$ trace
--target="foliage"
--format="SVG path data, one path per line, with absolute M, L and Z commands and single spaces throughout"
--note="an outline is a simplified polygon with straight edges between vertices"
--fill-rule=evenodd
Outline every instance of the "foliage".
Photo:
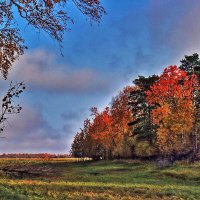
M 46 32 L 62 46 L 63 34 L 66 30 L 69 30 L 68 23 L 73 21 L 66 11 L 65 7 L 70 3 L 66 0 L 7 0 L 2 0 L 0 3 L 0 53 L 0 69 L 4 77 L 7 78 L 8 72 L 11 67 L 13 62 L 21 55 L 23 54 L 25 49 L 27 48 L 24 44 L 24 40 L 21 35 L 20 27 L 18 27 L 17 19 L 20 18 L 25 20 L 27 24 L 32 26 L 40 31 L 41 30 Z M 102 15 L 106 14 L 105 10 L 100 3 L 99 0 L 72 0 L 73 3 L 84 15 L 88 16 L 91 21 L 95 21 L 100 22 Z
M 84 127 L 75 135 L 74 140 L 71 147 L 71 152 L 73 156 L 79 158 L 90 157 L 94 159 L 98 159 L 103 156 L 103 152 L 104 152 L 103 148 L 100 142 L 93 139 L 90 133 L 91 128 L 91 124 L 89 119 L 86 119 L 84 122 Z
M 0 70 L 2 74 L 5 79 L 7 78 L 9 70 L 16 59 L 21 55 L 23 55 L 25 49 L 27 48 L 24 44 L 24 40 L 21 35 L 21 31 L 17 19 L 24 19 L 27 24 L 33 26 L 35 29 L 44 31 L 47 33 L 60 44 L 62 48 L 63 35 L 66 30 L 69 30 L 68 25 L 69 22 L 73 22 L 73 20 L 66 11 L 65 7 L 69 2 L 66 0 L 1 0 L 0 3 Z M 12 106 L 12 101 L 13 97 L 18 97 L 21 92 L 25 89 L 24 83 L 16 83 L 16 85 L 11 86 L 3 100 L 2 107 L 2 113 L 0 117 L 0 132 L 3 131 L 6 122 L 8 118 L 6 116 L 9 114 L 19 113 L 21 109 L 20 105 L 16 106 Z M 85 15 L 89 17 L 91 21 L 101 22 L 102 15 L 106 14 L 105 10 L 100 3 L 99 0 L 72 0 L 73 4 Z
M 151 105 L 155 105 L 157 108 L 153 109 L 151 114 L 153 123 L 158 126 L 157 133 L 157 143 L 161 152 L 164 154 L 170 154 L 174 153 L 181 152 L 187 148 L 188 151 L 189 149 L 190 140 L 189 136 L 192 130 L 193 126 L 193 117 L 194 113 L 193 98 L 193 94 L 194 86 L 197 82 L 196 76 L 194 75 L 190 77 L 184 71 L 179 69 L 175 66 L 170 66 L 164 70 L 163 74 L 161 74 L 159 81 L 153 84 L 150 89 L 146 92 L 147 96 L 147 102 Z
M 134 116 L 135 116 L 135 120 L 129 123 L 129 125 L 133 127 L 133 136 L 138 135 L 137 138 L 145 139 L 151 143 L 152 143 L 155 138 L 155 128 L 151 122 L 150 115 L 150 114 L 152 107 L 147 103 L 146 98 L 146 91 L 148 91 L 153 83 L 155 83 L 159 78 L 158 76 L 154 75 L 146 78 L 143 76 L 139 76 L 139 78 L 134 80 L 133 83 L 135 84 L 135 88 L 130 94 L 128 102 Z
M 193 92 L 194 102 L 193 101 L 194 107 L 194 122 L 192 138 L 193 146 L 193 157 L 195 157 L 195 155 L 200 149 L 200 134 L 199 136 L 200 130 L 200 90 L 200 62 L 199 55 L 196 53 L 190 56 L 184 56 L 186 57 L 182 60 L 181 61 L 181 65 L 179 68 L 184 70 L 188 75 L 189 76 L 196 75 L 198 81 L 194 88 Z
M 114 97 L 109 108 L 108 106 L 100 113 L 96 107 L 91 108 L 92 116 L 88 129 L 83 129 L 90 140 L 80 139 L 78 143 L 80 146 L 83 145 L 81 152 L 86 151 L 96 153 L 92 150 L 95 143 L 102 147 L 99 156 L 105 159 L 112 158 L 128 158 L 140 157 L 144 158 L 166 157 L 165 159 L 171 159 L 172 162 L 177 159 L 186 158 L 193 160 L 200 150 L 200 137 L 199 133 L 200 123 L 200 113 L 199 102 L 200 96 L 199 75 L 198 71 L 200 62 L 198 54 L 194 54 L 191 56 L 185 56 L 180 67 L 174 66 L 167 67 L 161 75 L 155 75 L 147 77 L 140 76 L 133 81 L 134 86 L 127 86 Z M 75 145 L 78 134 L 72 144 Z M 88 154 L 82 154 L 87 156 L 92 157 Z
M 194 55 L 188 56 L 186 54 L 185 58 L 180 61 L 181 63 L 180 67 L 178 68 L 185 71 L 185 73 L 186 71 L 188 75 L 191 75 L 195 73 L 200 75 L 200 64 L 199 55 L 196 53 L 192 54 Z
M 89 123 L 84 122 L 84 128 L 79 132 L 76 135 L 72 144 L 72 148 L 71 150 L 73 155 L 75 156 L 77 152 L 83 157 L 87 156 L 92 157 L 100 158 L 101 157 L 106 159 L 114 157 L 121 157 L 131 155 L 125 151 L 129 151 L 132 147 L 128 141 L 128 137 L 130 130 L 129 126 L 127 125 L 131 118 L 132 118 L 130 110 L 127 104 L 129 94 L 133 87 L 126 87 L 115 97 L 114 97 L 110 107 L 107 107 L 100 113 L 96 107 L 91 108 L 91 113 L 92 119 L 87 121 Z
M 144 157 L 148 158 L 156 155 L 157 153 L 157 147 L 151 144 L 147 141 L 140 141 L 135 143 L 135 149 L 134 147 L 135 153 L 135 154 L 137 157 L 146 158 Z

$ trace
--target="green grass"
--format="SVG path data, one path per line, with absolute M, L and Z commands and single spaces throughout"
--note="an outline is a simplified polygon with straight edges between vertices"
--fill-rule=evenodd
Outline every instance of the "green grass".
M 52 175 L 44 177 L 27 177 L 19 178 L 8 176 L 1 174 L 0 179 L 0 200 L 7 200 L 11 199 L 16 200 L 24 200 L 28 199 L 33 200 L 84 200 L 119 200 L 136 200 L 147 199 L 155 200 L 159 199 L 168 200 L 170 199 L 175 200 L 181 199 L 196 200 L 200 199 L 200 162 L 190 165 L 182 163 L 176 163 L 173 167 L 164 169 L 158 169 L 154 163 L 128 160 L 89 162 L 82 163 L 70 162 L 66 159 L 56 159 L 48 161 L 29 159 L 0 159 L 0 167 L 5 166 L 19 164 L 46 166 L 51 168 L 55 171 Z

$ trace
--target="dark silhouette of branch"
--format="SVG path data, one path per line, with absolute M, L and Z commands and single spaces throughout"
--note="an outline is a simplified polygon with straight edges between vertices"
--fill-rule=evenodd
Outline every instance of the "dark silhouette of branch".
M 25 90 L 25 84 L 22 82 L 17 83 L 13 84 L 11 81 L 10 86 L 7 92 L 3 98 L 2 101 L 2 108 L 0 116 L 0 133 L 4 130 L 6 121 L 8 124 L 8 116 L 11 115 L 21 113 L 19 112 L 23 109 L 22 108 L 19 104 L 17 105 L 13 105 L 14 103 L 14 98 L 18 98 L 21 93 Z

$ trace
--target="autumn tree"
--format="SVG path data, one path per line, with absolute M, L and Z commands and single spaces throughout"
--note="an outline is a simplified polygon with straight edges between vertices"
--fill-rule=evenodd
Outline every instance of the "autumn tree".
M 112 131 L 111 122 L 110 109 L 111 108 L 107 107 L 101 112 L 100 111 L 99 113 L 97 109 L 93 107 L 91 110 L 92 113 L 90 114 L 93 116 L 91 129 L 90 130 L 92 137 L 95 141 L 99 141 L 102 145 L 104 149 L 104 158 L 107 160 L 110 156 L 111 158 L 111 152 L 114 142 L 113 136 L 114 136 Z
M 78 132 L 75 134 L 73 142 L 71 146 L 71 153 L 74 157 L 79 158 L 83 158 L 85 153 L 83 152 L 85 152 L 84 149 L 84 135 L 82 130 L 79 132 Z
M 156 141 L 160 151 L 162 155 L 169 156 L 173 154 L 177 155 L 186 151 L 188 152 L 191 148 L 190 134 L 191 134 L 193 126 L 194 115 L 193 94 L 194 87 L 197 83 L 197 79 L 195 75 L 188 76 L 185 71 L 177 68 L 177 66 L 170 66 L 164 70 L 159 79 L 159 81 L 155 82 L 146 93 L 147 97 L 146 97 L 148 104 L 156 107 L 151 112 L 152 120 L 153 124 L 158 126 L 156 136 Z
M 194 102 L 194 124 L 192 133 L 193 145 L 193 155 L 190 160 L 194 160 L 197 153 L 200 149 L 200 108 L 200 62 L 199 55 L 196 53 L 192 54 L 194 55 L 187 56 L 186 54 L 185 58 L 181 60 L 181 64 L 179 68 L 179 69 L 183 69 L 187 74 L 189 76 L 191 76 L 195 74 L 197 77 L 197 83 L 194 88 L 193 94 Z
M 91 132 L 93 138 L 101 143 L 105 150 L 105 159 L 111 158 L 120 157 L 132 157 L 132 149 L 131 140 L 129 136 L 131 129 L 128 125 L 128 123 L 132 118 L 132 113 L 130 108 L 128 105 L 128 98 L 133 87 L 127 86 L 116 95 L 112 100 L 110 107 L 107 106 L 101 113 L 95 108 L 92 109 L 93 120 L 93 124 Z
M 73 142 L 71 146 L 71 154 L 75 157 L 80 158 L 89 157 L 94 159 L 95 160 L 101 159 L 99 158 L 104 156 L 104 151 L 102 145 L 97 141 L 93 139 L 90 130 L 91 132 L 92 125 L 89 119 L 86 119 L 83 124 L 83 128 L 81 128 L 79 132 L 77 132 L 74 138 Z
M 70 1 L 64 0 L 2 0 L 0 3 L 0 69 L 3 76 L 7 79 L 8 72 L 11 67 L 13 63 L 19 56 L 23 54 L 25 49 L 28 48 L 24 45 L 24 41 L 19 25 L 18 27 L 17 19 L 24 19 L 27 23 L 35 28 L 40 31 L 41 30 L 46 32 L 62 46 L 63 35 L 65 31 L 70 29 L 69 26 L 70 23 L 74 23 L 74 21 L 68 14 L 66 8 Z M 79 11 L 88 17 L 92 21 L 100 22 L 102 15 L 106 14 L 105 10 L 100 3 L 99 0 L 72 0 L 73 3 Z
M 91 120 L 87 119 L 84 121 L 83 128 L 81 128 L 79 132 L 78 131 L 76 135 L 75 135 L 73 143 L 72 142 L 71 152 L 74 157 L 82 158 L 86 157 L 90 157 L 88 155 L 88 149 L 91 147 L 88 140 L 89 140 L 89 131 L 90 121 Z
M 192 57 L 186 57 L 182 62 L 183 66 L 178 68 L 177 66 L 171 66 L 165 69 L 163 73 L 159 76 L 155 75 L 147 77 L 141 76 L 133 81 L 135 86 L 127 86 L 114 97 L 109 107 L 105 107 L 100 113 L 96 107 L 91 108 L 92 116 L 87 133 L 88 140 L 84 140 L 85 144 L 89 141 L 87 145 L 89 153 L 91 151 L 94 144 L 98 144 L 102 149 L 100 154 L 106 159 L 110 158 L 127 157 L 127 155 L 135 155 L 139 157 L 155 157 L 162 155 L 168 159 L 189 156 L 198 152 L 200 143 L 199 130 L 199 119 L 198 115 L 199 103 L 199 93 L 198 56 L 194 54 Z M 133 138 L 131 142 L 126 138 Z M 195 70 L 192 66 L 196 66 Z
M 84 139 L 83 143 L 84 147 L 84 155 L 87 157 L 93 158 L 93 160 L 99 160 L 101 156 L 102 158 L 104 153 L 104 152 L 102 144 L 101 145 L 100 141 L 94 140 L 92 136 L 91 129 L 92 124 L 90 119 L 86 119 L 84 122 L 82 132 L 83 130 L 84 135 Z
M 133 87 L 129 86 L 127 86 L 122 90 L 114 97 L 112 101 L 110 110 L 112 131 L 114 134 L 113 138 L 114 144 L 113 155 L 121 157 L 131 157 L 132 155 L 132 149 L 133 149 L 131 141 L 132 140 L 129 136 L 131 131 L 131 127 L 127 125 L 133 118 L 131 110 L 129 106 L 128 105 L 128 99 L 130 95 L 130 93 L 133 89 Z
M 128 105 L 127 105 L 130 92 L 133 87 L 127 86 L 116 95 L 112 100 L 109 108 L 108 106 L 100 113 L 96 107 L 91 107 L 91 119 L 84 122 L 84 128 L 80 130 L 82 130 L 81 134 L 85 136 L 80 138 L 80 132 L 76 135 L 74 140 L 73 145 L 77 146 L 77 149 L 83 149 L 78 147 L 81 145 L 85 148 L 80 152 L 88 152 L 84 154 L 88 156 L 88 157 L 97 158 L 103 157 L 105 159 L 120 157 L 131 157 L 132 153 L 132 147 L 131 138 L 129 136 L 131 129 L 128 125 L 128 123 L 132 118 L 132 113 Z M 82 143 L 79 142 L 81 139 Z

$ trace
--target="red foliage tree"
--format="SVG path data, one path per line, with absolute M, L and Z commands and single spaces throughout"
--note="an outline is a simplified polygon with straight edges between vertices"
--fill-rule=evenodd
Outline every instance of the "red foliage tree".
M 156 107 L 151 113 L 152 119 L 154 124 L 158 126 L 157 133 L 157 144 L 162 154 L 166 155 L 180 152 L 184 150 L 188 150 L 190 148 L 186 148 L 190 142 L 190 135 L 193 127 L 194 113 L 193 97 L 194 86 L 198 83 L 195 74 L 190 77 L 184 71 L 179 69 L 175 66 L 170 66 L 164 70 L 163 74 L 161 74 L 160 79 L 152 86 L 150 90 L 146 92 L 147 96 L 147 102 L 151 105 Z

